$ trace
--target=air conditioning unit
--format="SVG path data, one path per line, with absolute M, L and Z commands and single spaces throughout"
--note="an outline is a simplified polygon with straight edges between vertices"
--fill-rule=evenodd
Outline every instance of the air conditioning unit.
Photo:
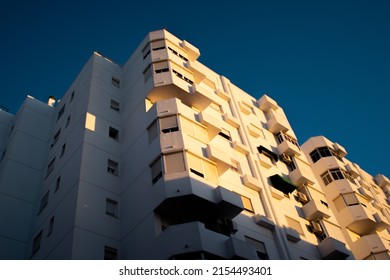
M 320 223 L 315 221 L 312 221 L 311 224 L 312 229 L 314 234 L 322 234 L 323 232 L 323 231 L 322 227 Z
M 292 160 L 291 156 L 288 155 L 284 153 L 283 152 L 280 156 L 281 161 L 283 161 L 285 163 L 291 163 L 292 161 Z
M 309 201 L 307 197 L 304 193 L 300 192 L 297 192 L 298 201 L 302 203 L 303 204 L 305 204 Z

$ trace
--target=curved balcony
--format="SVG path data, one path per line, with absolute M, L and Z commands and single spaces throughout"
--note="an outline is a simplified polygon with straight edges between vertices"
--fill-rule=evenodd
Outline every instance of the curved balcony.
M 323 259 L 330 260 L 341 260 L 345 259 L 349 257 L 351 253 L 346 247 L 345 244 L 338 240 L 333 238 L 334 237 L 327 237 L 319 243 L 317 247 L 318 247 L 320 254 Z
M 377 234 L 372 234 L 364 236 L 363 236 L 352 244 L 351 248 L 357 260 L 358 259 L 365 259 L 369 257 L 370 255 L 380 253 L 385 253 L 389 256 L 390 247 L 390 243 L 382 238 Z
M 365 207 L 360 204 L 356 205 L 349 206 L 341 210 L 338 215 L 338 219 L 350 230 L 360 235 L 368 234 L 375 230 L 377 226 L 377 223 L 372 214 Z
M 304 205 L 302 207 L 303 212 L 306 219 L 312 221 L 318 219 L 324 218 L 328 218 L 332 215 L 330 215 L 330 210 L 325 205 L 320 202 L 316 200 L 311 200 Z
M 299 186 L 306 184 L 313 185 L 316 181 L 310 165 L 298 158 L 294 158 L 294 163 L 296 167 L 296 169 L 289 173 L 289 177 L 291 181 L 295 184 Z

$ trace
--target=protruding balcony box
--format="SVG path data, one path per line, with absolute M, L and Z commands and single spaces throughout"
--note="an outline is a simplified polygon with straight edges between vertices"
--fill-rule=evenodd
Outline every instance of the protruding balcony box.
M 221 121 L 208 114 L 204 112 L 200 112 L 198 115 L 199 119 L 200 122 L 207 127 L 208 134 L 211 140 L 212 139 L 220 132 L 221 132 Z
M 207 184 L 190 177 L 176 178 L 178 179 L 164 180 L 160 179 L 154 186 L 153 193 L 154 204 L 158 205 L 155 209 L 155 211 L 167 217 L 174 215 L 175 219 L 179 221 L 184 220 L 202 220 L 212 218 L 224 218 L 231 219 L 235 217 L 244 210 L 241 196 L 222 187 L 213 188 Z
M 200 52 L 199 49 L 194 46 L 187 41 L 185 40 L 183 40 L 181 44 L 181 47 L 186 50 L 190 61 L 194 61 L 195 60 L 200 56 Z
M 217 164 L 217 169 L 219 174 L 222 174 L 230 168 L 232 164 L 231 158 L 227 152 L 220 149 L 213 145 L 209 144 L 206 149 L 207 155 L 208 158 L 213 161 Z
M 251 123 L 247 126 L 247 127 L 249 134 L 256 138 L 260 137 L 264 135 L 262 129 L 257 126 Z
M 319 243 L 317 247 L 318 247 L 320 254 L 323 259 L 330 260 L 343 260 L 347 258 L 351 255 L 351 252 L 346 248 L 345 244 L 338 240 L 333 238 L 334 237 L 327 237 Z
M 382 174 L 377 174 L 375 177 L 375 181 L 380 187 L 389 186 L 390 186 L 390 181 L 387 177 Z
M 238 239 L 234 237 L 230 237 L 226 242 L 227 248 L 227 259 L 239 259 L 250 260 L 254 260 L 258 259 L 257 250 L 252 246 L 246 242 Z
M 379 211 L 375 213 L 374 212 L 373 216 L 376 222 L 377 222 L 376 227 L 376 229 L 380 231 L 386 229 L 390 229 L 390 224 L 389 222 L 383 214 Z
M 261 183 L 259 180 L 247 174 L 244 174 L 246 175 L 241 176 L 242 181 L 243 185 L 244 185 L 258 192 L 260 192 L 262 190 Z
M 294 144 L 286 139 L 284 139 L 284 141 L 277 146 L 277 150 L 279 154 L 283 154 L 284 153 L 290 156 L 299 156 L 301 155 L 301 151 L 299 147 Z
M 184 146 L 182 134 L 179 130 L 178 132 L 174 132 L 162 134 L 160 134 L 160 140 L 161 152 L 164 153 L 171 152 L 179 150 L 183 150 Z
M 207 71 L 203 65 L 199 62 L 196 60 L 192 61 L 188 61 L 186 62 L 186 66 L 193 72 L 194 80 L 195 78 L 195 83 L 198 84 L 204 80 L 206 76 L 205 72 Z
M 230 101 L 231 98 L 230 97 L 225 91 L 218 89 L 216 91 L 215 89 L 215 94 L 217 95 L 226 101 Z
M 284 132 L 288 131 L 290 126 L 289 125 L 287 119 L 283 116 L 279 114 L 275 111 L 273 110 L 269 110 L 268 113 L 268 117 L 267 126 L 269 131 L 275 134 L 280 131 Z
M 344 147 L 337 143 L 335 143 L 334 142 L 333 147 L 337 154 L 341 157 L 345 157 L 347 154 L 347 152 Z
M 357 178 L 360 174 L 357 168 L 351 163 L 347 163 L 345 166 L 346 171 L 354 178 Z
M 240 123 L 238 119 L 230 114 L 226 113 L 222 116 L 223 120 L 234 127 L 238 128 L 240 125 Z
M 338 217 L 341 222 L 346 227 L 350 230 L 360 235 L 364 235 L 369 233 L 376 229 L 377 224 L 373 216 L 365 207 L 360 204 L 357 205 L 349 206 L 345 208 L 340 211 Z
M 330 215 L 330 210 L 324 205 L 319 201 L 315 200 L 311 200 L 301 207 L 302 208 L 305 218 L 311 221 L 322 218 L 328 218 L 332 215 Z
M 258 214 L 253 217 L 253 218 L 256 224 L 259 224 L 257 225 L 261 226 L 270 230 L 274 230 L 275 228 L 275 224 L 272 220 L 267 217 L 263 215 Z
M 370 201 L 374 199 L 373 195 L 370 191 L 363 187 L 359 187 L 358 190 L 358 192 Z
M 290 179 L 295 185 L 300 186 L 304 184 L 314 185 L 315 181 L 316 181 L 311 168 L 309 164 L 299 158 L 295 157 L 294 160 L 294 164 L 295 162 L 296 169 L 289 173 L 289 177 Z
M 351 248 L 354 253 L 356 259 L 364 259 L 371 255 L 373 253 L 389 252 L 390 248 L 389 242 L 383 239 L 377 234 L 369 234 L 371 235 L 367 235 L 363 236 L 352 244 Z
M 156 62 L 168 60 L 168 55 L 167 48 L 163 48 L 165 49 L 156 50 L 151 52 L 151 60 L 154 62 Z
M 158 118 L 159 117 L 163 117 L 173 115 L 178 113 L 178 102 L 181 106 L 182 105 L 180 100 L 176 98 L 169 98 L 171 99 L 167 99 L 161 100 L 156 103 L 156 109 Z
M 243 154 L 248 154 L 249 152 L 249 150 L 247 146 L 237 141 L 233 141 L 232 143 L 231 141 L 231 147 L 237 151 Z
M 338 197 L 341 193 L 347 193 L 354 192 L 356 187 L 356 186 L 351 183 L 347 179 L 344 179 L 340 180 L 335 180 L 326 186 L 325 192 L 328 200 L 333 200 Z
M 284 227 L 284 229 L 286 236 L 288 240 L 294 243 L 296 243 L 301 240 L 301 238 L 298 232 L 294 229 L 288 227 Z
M 270 96 L 264 95 L 257 101 L 260 109 L 265 112 L 271 110 L 269 109 L 276 110 L 279 108 L 279 107 L 276 101 L 269 97 Z

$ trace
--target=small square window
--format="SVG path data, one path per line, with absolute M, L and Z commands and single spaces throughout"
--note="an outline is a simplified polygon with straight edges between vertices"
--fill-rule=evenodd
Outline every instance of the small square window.
M 119 140 L 119 130 L 116 129 L 112 127 L 109 127 L 109 137 L 116 140 Z
M 249 212 L 254 213 L 254 211 L 252 203 L 250 198 L 243 196 L 241 196 L 242 201 L 244 208 L 244 210 Z
M 118 88 L 120 88 L 120 80 L 118 78 L 114 77 L 112 77 L 112 85 L 113 85 Z
M 112 109 L 118 112 L 120 111 L 120 103 L 116 101 L 112 100 L 111 101 L 111 106 L 110 104 L 111 109 Z
M 106 215 L 114 217 L 118 217 L 118 202 L 114 200 L 106 198 Z
M 112 160 L 108 159 L 107 166 L 107 172 L 108 172 L 114 175 L 118 175 L 119 171 L 118 173 L 118 166 L 119 166 L 118 162 L 116 162 Z
M 118 258 L 118 250 L 114 248 L 106 246 L 105 245 L 104 252 L 104 260 L 117 260 Z

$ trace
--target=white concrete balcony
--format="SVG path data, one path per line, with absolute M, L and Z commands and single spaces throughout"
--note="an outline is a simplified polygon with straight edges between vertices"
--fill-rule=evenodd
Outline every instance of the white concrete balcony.
M 374 212 L 373 216 L 376 222 L 377 222 L 376 227 L 377 230 L 381 231 L 385 229 L 390 229 L 390 223 L 386 217 L 379 211 L 375 213 Z
M 342 193 L 346 193 L 355 192 L 356 190 L 356 186 L 346 179 L 341 179 L 343 180 L 336 180 L 327 185 L 325 189 L 324 190 L 326 194 L 328 200 L 333 200 L 337 197 Z
M 351 247 L 356 259 L 365 259 L 369 257 L 370 255 L 378 253 L 384 253 L 382 252 L 389 254 L 390 249 L 390 245 L 389 242 L 380 237 L 378 234 L 369 234 L 371 235 L 367 235 L 363 236 L 352 244 Z
M 259 192 L 262 190 L 262 186 L 261 182 L 257 179 L 251 176 L 251 175 L 246 174 L 242 176 L 241 177 L 241 178 L 243 185 L 256 191 Z
M 192 222 L 170 226 L 156 239 L 156 245 L 153 250 L 154 250 L 156 255 L 164 256 L 165 258 L 198 252 L 205 252 L 224 259 L 258 259 L 255 248 L 243 241 L 241 241 L 233 237 L 229 237 L 207 229 L 203 223 L 199 222 Z
M 185 49 L 188 55 L 190 61 L 194 61 L 195 60 L 200 56 L 200 52 L 199 49 L 194 46 L 187 41 L 185 40 L 183 40 L 181 44 L 180 44 L 183 49 Z
M 387 186 L 390 187 L 390 181 L 387 177 L 382 174 L 379 174 L 375 176 L 375 182 L 381 187 Z
M 204 112 L 200 112 L 198 115 L 200 123 L 201 123 L 207 127 L 208 135 L 209 135 L 209 139 L 213 139 L 221 130 L 222 125 L 221 123 L 222 121 L 216 118 L 209 114 Z
M 203 81 L 206 77 L 206 74 L 205 74 L 207 71 L 206 67 L 196 60 L 192 61 L 188 61 L 186 62 L 186 66 L 193 72 L 194 80 L 195 78 L 195 83 L 198 84 Z
M 231 167 L 232 163 L 230 156 L 227 155 L 230 154 L 225 152 L 227 151 L 222 150 L 217 147 L 213 145 L 209 144 L 206 149 L 207 154 L 207 158 L 211 160 L 217 164 L 218 174 L 222 174 L 226 171 Z
M 361 175 L 360 174 L 357 168 L 351 163 L 347 163 L 345 166 L 345 168 L 348 173 L 349 174 L 354 178 L 356 178 Z
M 363 187 L 358 187 L 358 192 L 362 195 L 368 200 L 370 201 L 374 199 L 374 197 L 372 193 L 370 193 L 372 192 Z
M 356 205 L 349 206 L 341 210 L 338 215 L 338 220 L 346 227 L 350 230 L 360 235 L 368 234 L 377 228 L 377 224 L 373 216 L 366 207 L 360 204 Z
M 237 141 L 235 141 L 231 143 L 231 147 L 237 151 L 243 154 L 249 154 L 249 148 L 245 145 Z
M 275 134 L 281 131 L 284 132 L 288 131 L 290 126 L 289 125 L 287 120 L 284 116 L 280 115 L 276 112 L 274 110 L 270 110 L 268 111 L 268 115 L 267 126 L 269 131 Z
M 264 137 L 264 133 L 263 133 L 262 129 L 255 125 L 251 123 L 247 126 L 247 127 L 249 134 L 256 138 L 263 137 Z
M 277 110 L 279 107 L 276 101 L 269 97 L 270 96 L 264 95 L 257 101 L 257 102 L 261 110 L 266 112 L 270 110 L 270 109 L 275 110 Z
M 231 99 L 229 95 L 229 94 L 222 90 L 218 89 L 216 91 L 215 89 L 215 94 L 217 95 L 226 101 L 230 101 Z
M 304 215 L 306 219 L 311 221 L 323 218 L 329 218 L 331 215 L 331 213 L 327 206 L 323 204 L 319 201 L 315 200 L 310 200 L 310 201 L 303 205 L 302 208 Z
M 277 149 L 279 154 L 286 154 L 290 156 L 299 156 L 301 155 L 301 151 L 299 147 L 291 142 L 287 140 L 286 140 L 279 144 L 278 143 Z
M 233 126 L 234 127 L 238 128 L 240 125 L 240 121 L 235 117 L 228 113 L 225 113 L 222 117 L 224 121 Z
M 257 225 L 261 226 L 270 230 L 274 230 L 275 228 L 275 223 L 269 218 L 263 215 L 258 214 L 253 217 L 254 221 Z
M 290 179 L 295 185 L 300 186 L 304 184 L 306 184 L 313 185 L 316 181 L 312 170 L 309 164 L 305 162 L 298 158 L 294 158 L 294 163 L 296 167 L 296 169 L 289 173 L 289 177 Z
M 320 254 L 323 259 L 330 260 L 342 260 L 347 258 L 352 254 L 346 247 L 344 243 L 332 237 L 327 237 L 319 243 L 317 247 L 319 250 Z

